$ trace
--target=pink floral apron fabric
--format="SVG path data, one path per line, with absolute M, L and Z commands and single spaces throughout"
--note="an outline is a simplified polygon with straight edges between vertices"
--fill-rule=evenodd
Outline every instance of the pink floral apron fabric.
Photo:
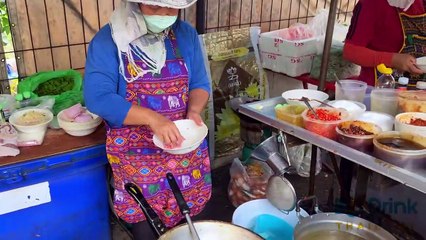
M 166 178 L 167 171 L 173 173 L 186 201 L 191 209 L 191 214 L 195 215 L 201 212 L 211 195 L 211 184 L 210 163 L 206 140 L 202 143 L 200 147 L 190 153 L 182 155 L 172 155 L 163 151 L 155 146 L 152 141 L 152 130 L 146 126 L 125 126 L 121 128 L 107 128 L 107 136 L 106 147 L 108 159 L 112 167 L 115 187 L 114 200 L 114 208 L 119 217 L 129 223 L 135 223 L 145 220 L 145 217 L 137 204 L 124 189 L 124 183 L 132 182 L 138 185 L 148 202 L 167 226 L 175 226 L 183 217 L 179 211 L 176 201 L 168 185 Z M 148 74 L 131 83 L 127 83 L 126 99 L 136 105 L 152 109 L 173 121 L 186 118 L 189 91 L 188 74 L 184 61 L 179 52 L 174 34 L 170 33 L 166 41 L 170 41 L 174 52 L 175 59 L 167 60 L 165 67 L 161 70 L 161 74 L 154 75 Z M 123 60 L 127 67 L 127 74 L 133 74 L 127 59 Z M 137 67 L 148 68 L 140 61 L 136 60 Z

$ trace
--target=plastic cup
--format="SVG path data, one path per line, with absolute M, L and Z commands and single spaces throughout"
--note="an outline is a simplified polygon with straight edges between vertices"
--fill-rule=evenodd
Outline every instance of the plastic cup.
M 394 89 L 374 89 L 371 93 L 371 111 L 378 112 L 386 113 L 392 116 L 396 116 L 398 113 L 398 91 Z
M 370 111 L 371 109 L 371 94 L 372 90 L 376 89 L 373 87 L 375 86 L 367 86 L 366 92 L 363 102 L 367 109 L 367 111 Z
M 356 80 L 340 80 L 342 87 L 342 89 L 336 81 L 335 87 L 336 87 L 335 99 L 338 100 L 348 100 L 360 102 L 362 103 L 364 100 L 366 92 L 367 86 L 368 85 L 364 82 Z

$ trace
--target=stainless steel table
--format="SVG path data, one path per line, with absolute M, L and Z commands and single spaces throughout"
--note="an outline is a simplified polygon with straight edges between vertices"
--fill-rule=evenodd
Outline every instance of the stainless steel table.
M 421 169 L 407 170 L 388 163 L 375 157 L 352 148 L 348 147 L 337 142 L 320 136 L 304 129 L 279 120 L 275 116 L 274 108 L 277 104 L 284 103 L 284 99 L 280 97 L 277 97 L 243 105 L 239 108 L 241 113 L 266 124 L 314 145 L 349 160 L 354 163 L 395 180 L 419 191 L 426 194 L 426 170 Z

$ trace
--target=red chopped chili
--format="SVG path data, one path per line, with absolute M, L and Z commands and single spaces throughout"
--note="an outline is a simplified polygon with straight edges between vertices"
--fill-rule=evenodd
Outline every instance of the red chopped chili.
M 336 121 L 341 119 L 341 114 L 340 112 L 336 112 L 330 111 L 327 109 L 324 109 L 320 108 L 315 110 L 316 114 L 317 113 L 319 120 L 326 121 Z M 307 113 L 307 116 L 312 119 L 316 119 L 316 118 L 312 111 L 310 109 Z
M 410 125 L 421 126 L 426 126 L 426 120 L 419 118 L 411 118 L 409 125 L 410 123 Z

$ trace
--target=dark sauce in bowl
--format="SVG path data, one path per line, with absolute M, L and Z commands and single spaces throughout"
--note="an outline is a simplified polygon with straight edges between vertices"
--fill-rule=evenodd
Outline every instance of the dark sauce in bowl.
M 378 142 L 383 145 L 396 149 L 403 150 L 422 150 L 426 149 L 426 148 L 422 146 L 422 145 L 412 141 L 406 139 L 400 138 L 391 137 L 389 138 L 384 138 L 378 139 Z

